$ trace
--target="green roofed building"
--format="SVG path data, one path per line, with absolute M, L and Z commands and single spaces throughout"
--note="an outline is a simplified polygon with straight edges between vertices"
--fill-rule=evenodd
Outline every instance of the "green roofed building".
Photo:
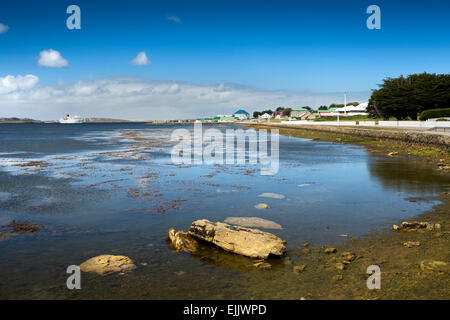
M 295 118 L 300 118 L 311 113 L 310 110 L 309 110 L 305 108 L 293 108 L 290 114 L 290 117 Z
M 221 116 L 218 120 L 218 122 L 233 122 L 237 119 L 233 116 Z
M 320 110 L 318 111 L 319 115 L 319 117 L 333 117 L 337 115 L 333 112 L 337 109 L 338 109 L 337 107 L 333 107 L 326 110 Z

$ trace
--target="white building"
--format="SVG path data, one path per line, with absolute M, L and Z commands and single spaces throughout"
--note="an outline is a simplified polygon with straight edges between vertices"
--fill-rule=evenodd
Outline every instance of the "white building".
M 350 116 L 355 115 L 368 115 L 366 109 L 368 105 L 368 102 L 364 102 L 366 103 L 362 103 L 357 106 L 353 106 L 351 105 L 334 110 L 334 113 L 338 113 L 341 115 L 346 115 Z
M 272 117 L 273 116 L 267 113 L 265 113 L 261 115 L 260 118 L 261 119 L 271 119 Z

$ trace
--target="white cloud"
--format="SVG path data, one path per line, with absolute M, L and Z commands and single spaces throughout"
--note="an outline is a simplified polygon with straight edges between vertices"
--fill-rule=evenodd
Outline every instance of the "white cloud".
M 139 52 L 135 58 L 130 62 L 132 65 L 141 66 L 147 65 L 151 64 L 151 61 L 148 59 L 145 51 L 141 51 L 143 52 Z
M 7 31 L 11 28 L 10 27 L 2 23 L 0 23 L 0 34 L 5 34 L 3 33 L 9 32 Z
M 67 60 L 63 58 L 59 52 L 55 50 L 51 49 L 47 49 L 49 50 L 44 50 L 40 52 L 40 57 L 38 61 L 38 64 L 42 66 L 60 68 L 69 66 L 69 64 Z
M 279 106 L 292 107 L 310 106 L 315 107 L 343 102 L 343 93 L 320 93 L 260 90 L 248 87 L 231 84 L 201 85 L 179 82 L 151 82 L 134 78 L 110 79 L 101 79 L 89 81 L 79 81 L 73 85 L 36 86 L 38 80 L 37 76 L 28 75 L 24 77 L 7 76 L 0 79 L 0 103 L 2 116 L 11 116 L 26 117 L 44 120 L 58 119 L 65 113 L 77 114 L 84 117 L 103 117 L 142 120 L 191 118 L 211 116 L 219 114 L 231 114 L 238 109 L 245 109 L 249 112 L 270 108 L 275 109 Z M 348 93 L 348 98 L 354 101 L 366 101 L 370 95 L 370 91 L 359 93 Z
M 29 74 L 24 76 L 20 75 L 16 76 L 8 75 L 4 77 L 0 77 L 0 94 L 6 94 L 17 91 L 24 90 L 28 90 L 32 88 L 39 82 L 39 77 Z
M 175 22 L 179 24 L 181 24 L 181 19 L 179 17 L 175 16 L 169 16 L 167 19 L 171 21 Z

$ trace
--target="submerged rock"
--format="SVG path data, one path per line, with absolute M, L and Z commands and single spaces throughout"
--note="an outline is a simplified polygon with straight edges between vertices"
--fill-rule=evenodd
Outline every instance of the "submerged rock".
M 272 221 L 256 217 L 228 217 L 225 221 L 225 223 L 247 227 L 259 227 L 267 229 L 282 229 L 282 226 Z
M 265 203 L 260 203 L 254 206 L 256 209 L 267 209 L 269 206 Z
M 102 275 L 109 273 L 118 272 L 123 272 L 132 270 L 136 268 L 133 262 L 130 258 L 125 256 L 105 255 L 102 255 L 91 258 L 80 265 L 81 271 L 86 272 L 93 272 Z
M 298 265 L 293 267 L 293 271 L 295 274 L 299 274 L 305 270 L 307 265 L 305 264 L 303 265 Z
M 277 199 L 284 199 L 285 197 L 284 195 L 273 193 L 263 193 L 258 196 L 260 197 L 270 198 Z
M 182 231 L 178 231 L 173 228 L 171 228 L 168 232 L 167 239 L 171 244 L 175 251 L 180 252 L 187 251 L 191 252 L 195 252 L 197 249 L 198 243 L 196 239 L 192 237 L 186 232 Z
M 423 260 L 420 265 L 420 268 L 423 270 L 427 270 L 436 272 L 441 273 L 449 273 L 450 269 L 450 267 L 446 262 L 434 260 Z
M 305 182 L 307 183 L 299 184 L 298 187 L 303 187 L 313 185 L 316 183 L 314 182 Z
M 270 254 L 280 256 L 284 254 L 286 250 L 283 240 L 273 234 L 256 229 L 252 229 L 238 226 L 232 226 L 228 224 L 220 222 L 213 223 L 205 219 L 199 220 L 193 222 L 188 232 L 189 235 L 207 242 L 210 242 L 227 251 L 253 258 L 261 258 L 266 259 Z
M 254 263 L 253 265 L 258 268 L 266 271 L 272 269 L 272 265 L 266 262 L 262 261 L 260 262 Z
M 0 192 L 0 202 L 5 202 L 9 200 L 10 200 L 11 196 L 11 194 L 6 192 Z
M 288 257 L 287 256 L 284 260 L 284 264 L 286 265 L 290 265 L 288 266 L 292 265 L 292 260 Z

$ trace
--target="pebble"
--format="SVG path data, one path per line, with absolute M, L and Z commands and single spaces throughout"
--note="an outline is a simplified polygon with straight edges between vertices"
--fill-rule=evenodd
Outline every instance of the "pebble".
M 336 263 L 336 265 L 335 265 L 338 270 L 344 270 L 345 268 L 345 264 L 341 263 Z
M 298 265 L 300 266 L 295 266 L 293 267 L 293 271 L 295 274 L 299 274 L 305 270 L 306 266 L 307 265 Z

